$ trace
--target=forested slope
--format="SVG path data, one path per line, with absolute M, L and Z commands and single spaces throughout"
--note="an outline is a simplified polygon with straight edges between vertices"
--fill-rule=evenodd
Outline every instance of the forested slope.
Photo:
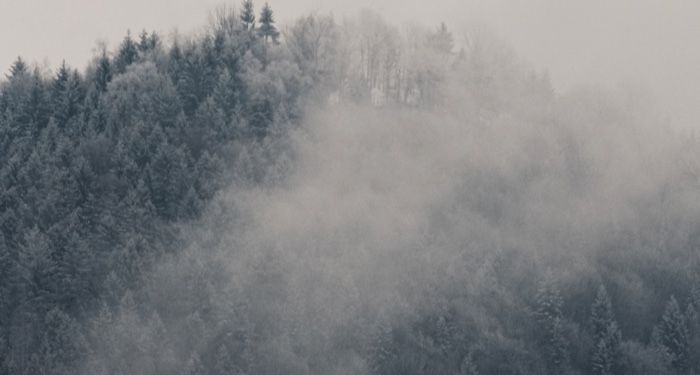
M 700 213 L 700 146 L 694 137 L 669 130 L 643 95 L 633 91 L 586 88 L 556 94 L 545 76 L 519 60 L 506 45 L 477 32 L 457 43 L 446 26 L 397 28 L 370 11 L 338 24 L 331 16 L 310 15 L 279 29 L 267 5 L 257 14 L 250 1 L 238 9 L 218 8 L 204 32 L 166 39 L 155 33 L 128 34 L 113 52 L 103 47 L 83 72 L 63 64 L 53 73 L 17 58 L 0 84 L 0 374 L 688 374 L 700 372 L 700 286 L 698 257 Z

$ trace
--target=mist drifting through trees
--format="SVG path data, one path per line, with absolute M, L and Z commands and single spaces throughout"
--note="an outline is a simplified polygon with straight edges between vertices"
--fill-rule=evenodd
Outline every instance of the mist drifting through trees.
M 128 33 L 114 51 L 100 46 L 88 68 L 79 72 L 66 61 L 51 73 L 18 57 L 0 83 L 0 374 L 685 374 L 700 373 L 700 153 L 696 137 L 676 131 L 654 111 L 649 95 L 632 89 L 583 87 L 566 92 L 554 91 L 548 77 L 517 57 L 507 44 L 485 32 L 457 38 L 451 24 L 395 26 L 370 10 L 342 20 L 323 14 L 308 14 L 287 25 L 277 25 L 274 8 L 249 1 L 215 8 L 203 32 L 166 38 L 154 32 Z

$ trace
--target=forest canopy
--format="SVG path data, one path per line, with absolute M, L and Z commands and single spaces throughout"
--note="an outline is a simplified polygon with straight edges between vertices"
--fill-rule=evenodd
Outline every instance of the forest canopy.
M 554 91 L 547 75 L 519 59 L 506 44 L 485 33 L 473 33 L 461 41 L 447 24 L 397 27 L 370 10 L 339 22 L 330 15 L 310 14 L 281 26 L 272 7 L 248 1 L 215 9 L 204 32 L 167 38 L 155 32 L 128 33 L 113 51 L 102 46 L 82 72 L 65 61 L 52 73 L 19 57 L 0 80 L 0 374 L 666 374 L 700 374 L 700 226 L 700 145 L 694 135 L 672 131 L 642 94 L 624 89 L 583 87 L 566 92 Z

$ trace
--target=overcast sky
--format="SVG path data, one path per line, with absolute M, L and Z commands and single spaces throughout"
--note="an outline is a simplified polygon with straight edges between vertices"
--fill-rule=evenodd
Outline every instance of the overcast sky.
M 361 8 L 375 9 L 398 23 L 416 21 L 429 25 L 444 21 L 455 31 L 465 25 L 486 25 L 515 47 L 520 55 L 540 69 L 548 69 L 556 87 L 562 91 L 580 83 L 603 84 L 613 86 L 621 82 L 634 82 L 654 90 L 660 107 L 679 125 L 700 127 L 700 1 L 696 0 L 269 0 L 281 23 L 311 11 L 334 13 L 338 19 Z M 122 39 L 127 29 L 136 34 L 143 28 L 168 33 L 176 28 L 183 32 L 193 31 L 205 24 L 208 12 L 223 1 L 219 0 L 0 0 L 0 66 L 4 72 L 18 55 L 39 63 L 46 62 L 55 67 L 64 59 L 73 66 L 83 68 L 91 56 L 97 40 L 105 40 L 113 47 Z

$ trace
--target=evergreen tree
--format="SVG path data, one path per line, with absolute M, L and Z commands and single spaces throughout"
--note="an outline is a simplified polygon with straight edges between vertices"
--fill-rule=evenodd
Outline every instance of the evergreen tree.
M 176 90 L 180 98 L 185 114 L 190 115 L 196 110 L 201 100 L 204 99 L 204 68 L 199 55 L 194 46 L 190 45 L 185 47 L 182 52 L 175 56 L 177 60 L 173 67 L 173 80 L 176 86 Z
M 28 72 L 28 68 L 26 64 L 22 58 L 18 57 L 13 63 L 10 68 L 9 70 L 9 74 L 5 74 L 8 79 L 12 79 L 23 75 L 27 73 Z
M 81 332 L 78 324 L 70 317 L 58 308 L 54 308 L 47 313 L 45 320 L 45 325 L 44 332 L 41 343 L 41 356 L 40 364 L 43 369 L 43 373 L 50 374 L 74 374 L 87 349 L 87 344 Z
M 665 352 L 668 356 L 671 364 L 678 372 L 682 373 L 687 370 L 690 353 L 689 348 L 689 334 L 686 320 L 684 315 L 680 308 L 676 299 L 673 295 L 667 304 L 659 326 L 655 327 L 654 336 L 654 340 Z
M 78 114 L 80 102 L 82 98 L 80 87 L 81 84 L 79 72 L 75 71 L 71 72 L 64 61 L 58 71 L 53 81 L 51 89 L 51 108 L 53 117 L 55 118 L 59 127 L 63 127 L 69 119 Z
M 147 33 L 144 28 L 139 36 L 139 42 L 137 46 L 139 54 L 139 56 L 144 57 L 148 53 L 157 49 L 160 42 L 160 37 L 155 32 Z
M 153 204 L 156 210 L 162 218 L 171 219 L 175 219 L 179 210 L 181 199 L 184 198 L 189 188 L 187 179 L 185 157 L 181 150 L 167 143 L 160 145 L 156 151 L 153 159 L 147 168 L 149 178 L 148 181 Z
M 52 250 L 47 236 L 38 229 L 38 227 L 34 227 L 33 229 L 27 232 L 19 253 L 19 263 L 22 269 L 25 295 L 23 297 L 30 300 L 34 299 L 43 303 L 47 303 L 48 292 L 53 284 L 50 276 L 54 273 L 56 265 L 52 257 Z
M 691 302 L 689 302 L 684 313 L 688 328 L 689 336 L 690 353 L 700 353 L 700 314 L 698 314 L 693 298 L 691 295 Z M 689 367 L 698 372 L 700 372 L 700 357 L 690 355 Z
M 18 269 L 15 258 L 16 254 L 12 254 L 6 242 L 3 232 L 0 229 L 0 338 L 3 338 L 4 329 L 9 322 L 10 312 L 13 308 L 10 301 L 14 301 L 16 297 L 13 292 L 13 290 L 19 281 Z M 0 353 L 2 353 L 3 348 L 0 346 Z
M 51 93 L 52 111 L 54 118 L 61 117 L 67 99 L 65 96 L 68 86 L 68 82 L 70 78 L 70 71 L 64 60 L 58 70 L 52 84 Z M 63 123 L 65 119 L 59 119 L 59 123 Z
M 126 68 L 130 65 L 135 62 L 138 56 L 138 49 L 137 45 L 133 40 L 129 31 L 127 34 L 123 40 L 120 46 L 115 59 L 115 67 L 118 73 L 122 73 L 126 71 Z
M 95 74 L 95 84 L 99 92 L 103 92 L 107 90 L 107 85 L 111 80 L 113 75 L 111 62 L 107 54 L 107 50 L 103 49 L 99 58 L 98 59 Z
M 201 198 L 205 200 L 209 200 L 220 187 L 222 183 L 222 173 L 224 170 L 224 164 L 216 154 L 212 155 L 208 152 L 204 151 L 195 165 L 196 178 L 195 187 Z
M 212 95 L 217 107 L 221 109 L 224 113 L 227 121 L 231 121 L 231 116 L 238 112 L 240 108 L 241 84 L 235 76 L 230 73 L 228 69 L 224 69 L 217 82 Z
M 619 360 L 621 340 L 621 333 L 615 321 L 610 299 L 605 287 L 601 285 L 592 306 L 591 319 L 593 328 L 594 344 L 594 348 L 592 358 L 593 373 L 607 375 L 616 374 Z
M 52 84 L 52 96 L 60 95 L 64 91 L 67 86 L 67 84 L 70 74 L 70 69 L 66 65 L 65 59 L 63 60 L 61 65 L 58 70 Z
M 266 41 L 270 40 L 275 43 L 278 43 L 279 32 L 274 24 L 273 12 L 271 8 L 267 2 L 264 6 L 261 12 L 259 21 L 260 25 L 258 29 L 258 35 Z
M 549 273 L 540 284 L 537 292 L 536 299 L 535 317 L 538 323 L 540 330 L 540 340 L 547 363 L 549 373 L 554 374 L 560 374 L 568 369 L 569 352 L 568 351 L 568 341 L 565 336 L 564 329 L 564 320 L 562 312 L 563 301 L 558 287 L 552 276 Z
M 249 31 L 255 30 L 255 15 L 253 1 L 251 0 L 244 0 L 242 4 L 242 9 L 240 18 L 243 23 L 245 30 L 251 30 Z
M 35 136 L 48 124 L 49 116 L 51 110 L 50 99 L 50 93 L 48 89 L 48 86 L 43 79 L 38 67 L 36 67 L 30 76 L 30 86 L 28 96 L 26 103 L 26 113 L 28 116 L 28 128 Z
M 452 52 L 454 45 L 453 37 L 451 33 L 447 28 L 446 24 L 443 22 L 435 33 L 431 37 L 431 46 L 437 51 L 443 54 L 448 54 Z

